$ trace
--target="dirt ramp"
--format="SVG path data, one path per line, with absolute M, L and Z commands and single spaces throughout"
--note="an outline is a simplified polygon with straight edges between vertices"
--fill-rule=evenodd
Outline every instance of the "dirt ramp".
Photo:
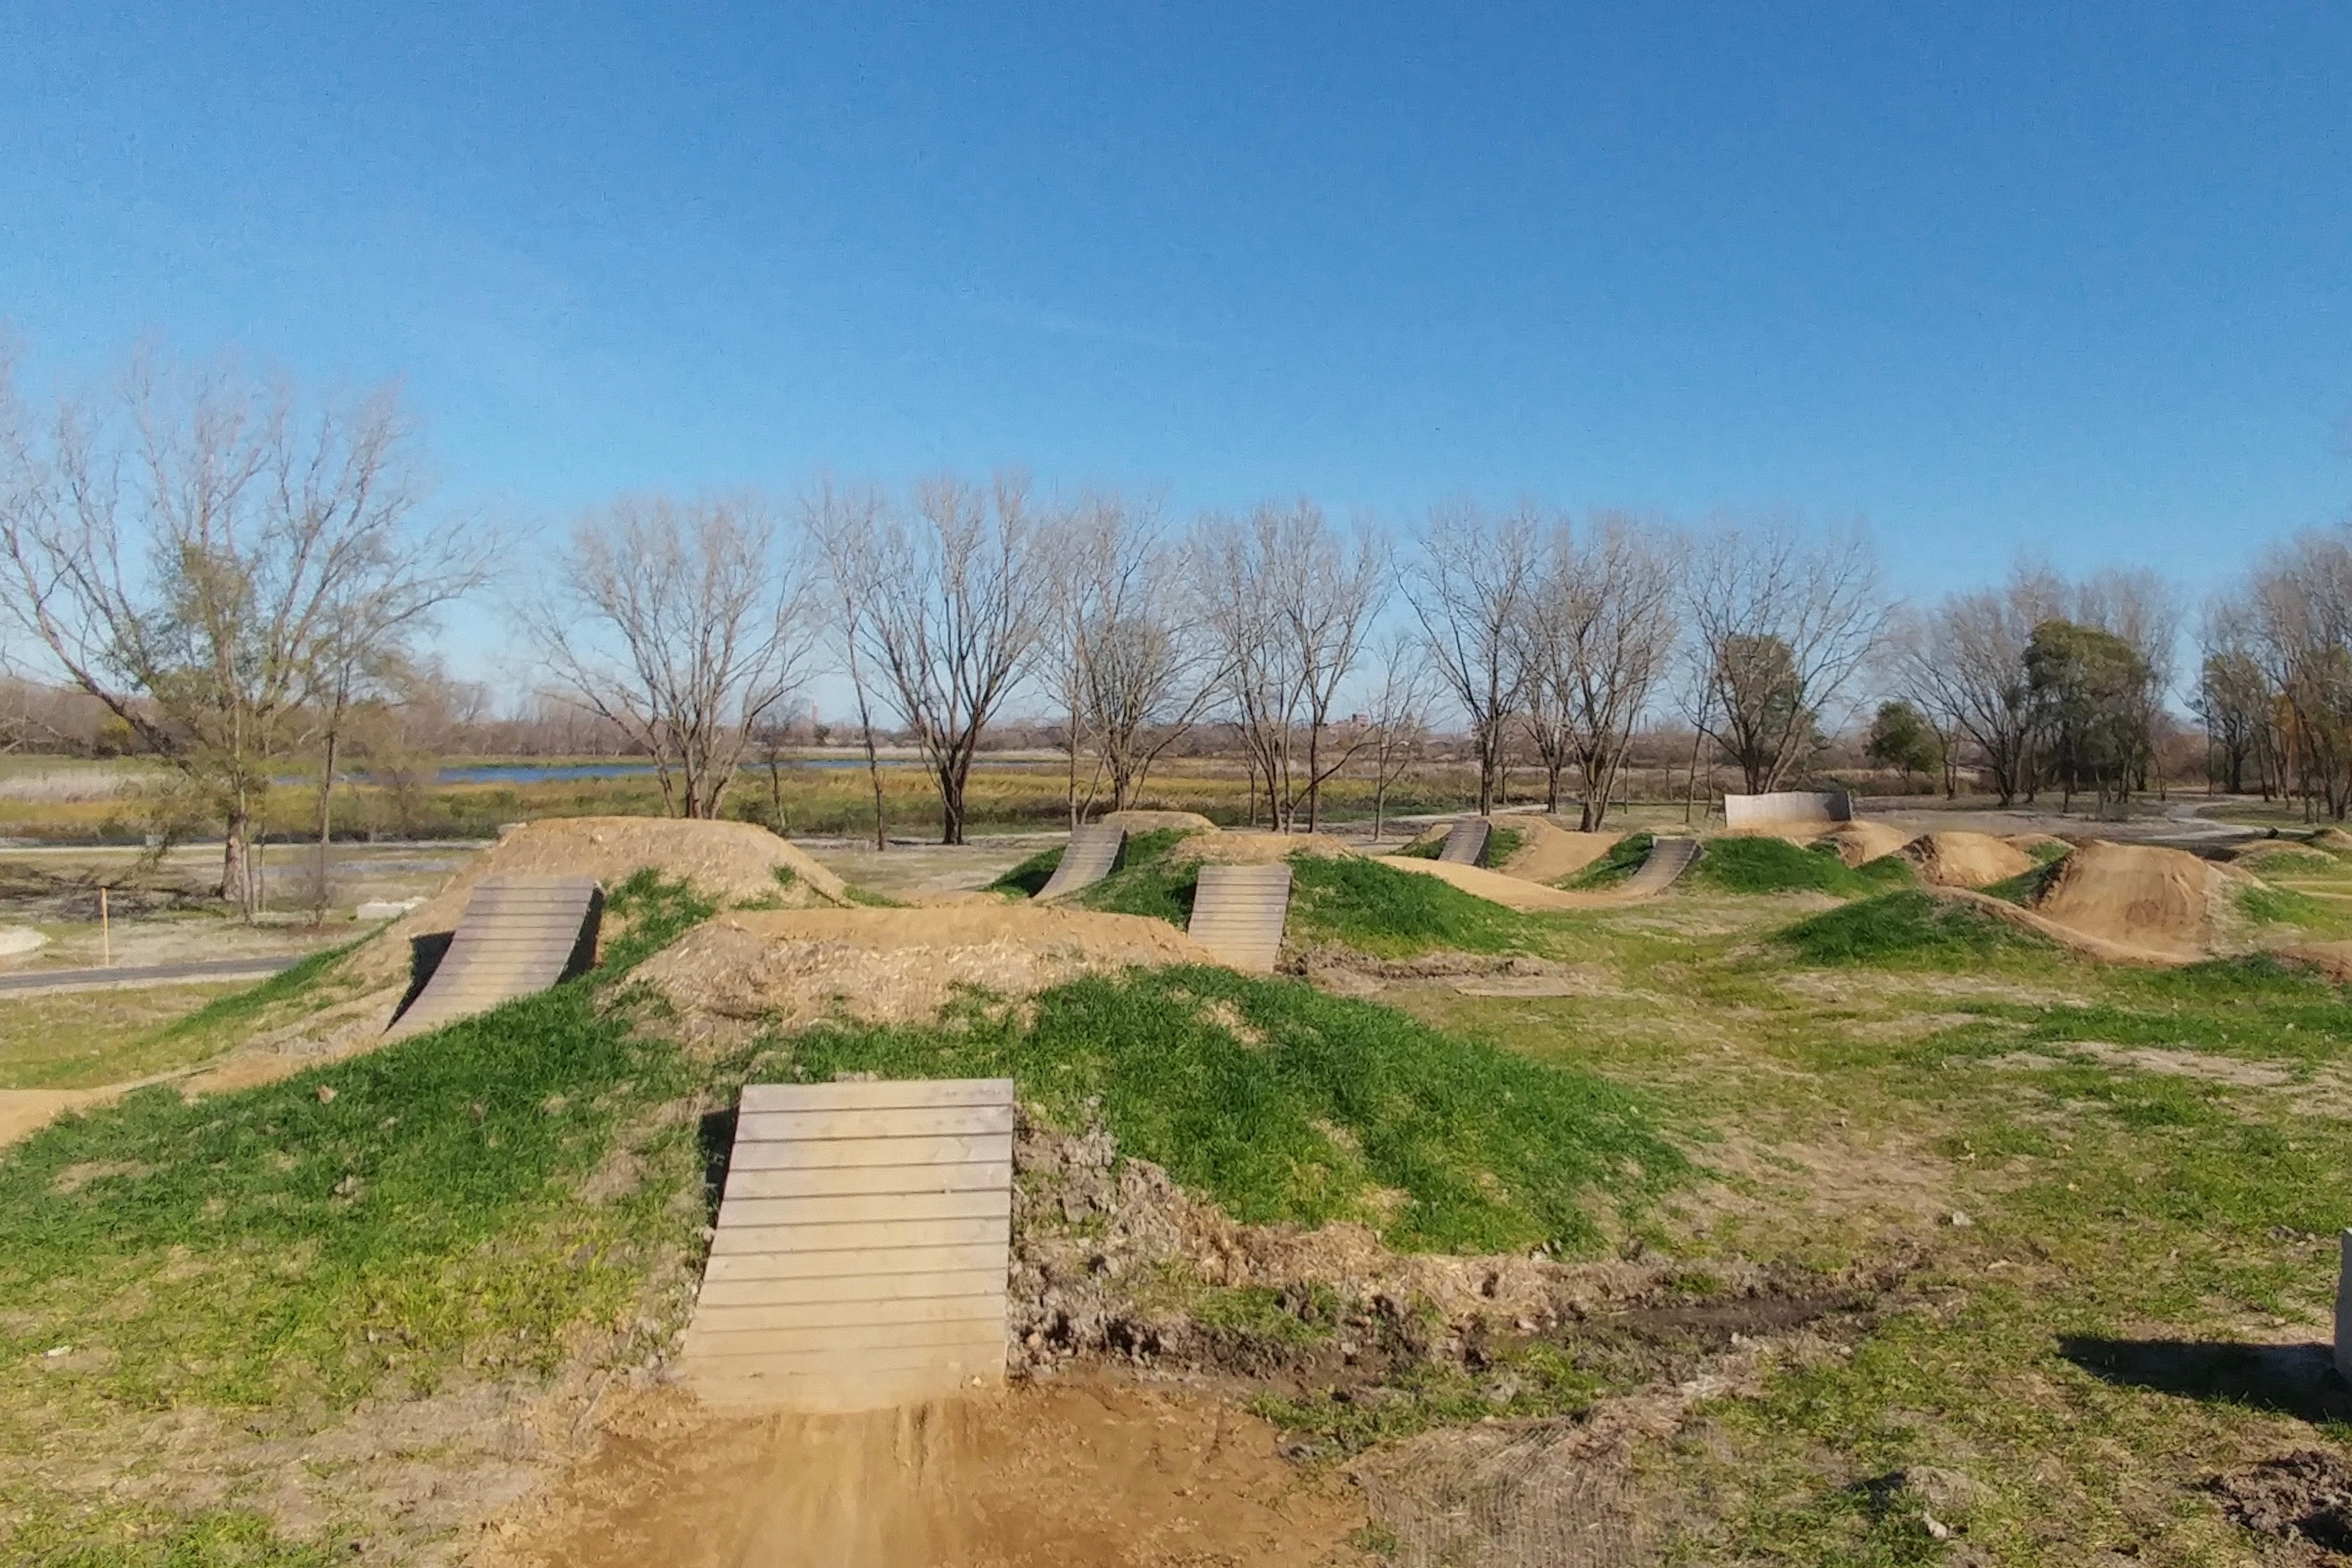
M 1213 954 L 1162 921 L 1062 908 L 991 903 L 937 908 L 738 911 L 706 922 L 636 971 L 688 1017 L 748 1023 L 771 1018 L 790 1026 L 839 1014 L 867 1023 L 925 1022 L 965 987 L 979 988 L 1002 996 L 1024 996 L 1087 973 L 1129 966 L 1215 963 Z
M 1496 868 L 1510 876 L 1544 883 L 1555 882 L 1580 872 L 1606 855 L 1624 836 L 1612 832 L 1583 832 L 1565 829 L 1543 817 L 1514 817 L 1499 821 L 1498 827 L 1521 835 L 1519 846 Z
M 1855 819 L 1842 825 L 1812 841 L 1832 845 L 1843 863 L 1852 868 L 1905 849 L 1913 840 L 1905 831 L 1885 823 Z
M 1220 831 L 1192 835 L 1177 842 L 1169 852 L 1169 861 L 1236 865 L 1265 865 L 1285 862 L 1298 855 L 1332 858 L 1360 858 L 1360 852 L 1346 841 L 1328 835 L 1311 833 L 1238 832 Z
M 1164 1568 L 1213 1563 L 1236 1568 L 1280 1568 L 1359 1561 L 1349 1538 L 1368 1522 L 1362 1495 L 1336 1474 L 1303 1472 L 1280 1457 L 1276 1429 L 1259 1418 L 1202 1394 L 1092 1383 L 1015 1385 L 982 1398 L 856 1415 L 734 1419 L 702 1411 L 674 1393 L 635 1396 L 613 1412 L 597 1451 L 529 1517 L 509 1521 L 477 1562 L 494 1568 Z
M 2210 952 L 2217 872 L 2204 861 L 2184 850 L 2095 841 L 2083 844 L 2061 862 L 2053 880 L 2034 906 L 2035 913 L 2063 927 L 2116 944 L 2176 961 L 2194 960 Z
M 1906 847 L 1906 853 L 1918 869 L 1922 881 L 1936 887 L 1978 889 L 2032 870 L 2036 861 L 2023 850 L 1992 836 L 1970 832 L 1952 831 L 1924 834 Z

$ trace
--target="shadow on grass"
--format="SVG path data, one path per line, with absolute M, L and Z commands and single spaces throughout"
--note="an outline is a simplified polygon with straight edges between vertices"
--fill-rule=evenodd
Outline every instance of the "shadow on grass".
M 2224 1402 L 2314 1422 L 2352 1420 L 2352 1391 L 2334 1368 L 2331 1346 L 2317 1342 L 2271 1344 L 2241 1342 L 2133 1341 L 2085 1336 L 2061 1336 L 2058 1349 L 2064 1358 L 2100 1380 L 2118 1386 L 2136 1387 L 2205 1401 Z
M 738 1122 L 738 1108 L 732 1105 L 706 1113 L 699 1119 L 698 1140 L 703 1171 L 705 1225 L 715 1225 L 730 1167 Z

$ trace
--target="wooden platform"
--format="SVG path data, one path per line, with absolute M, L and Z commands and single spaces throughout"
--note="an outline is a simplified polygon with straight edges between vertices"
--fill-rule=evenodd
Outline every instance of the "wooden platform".
M 1292 877 L 1291 866 L 1279 863 L 1264 865 L 1204 864 L 1201 868 L 1188 930 L 1191 937 L 1234 968 L 1258 973 L 1271 973 L 1277 960 L 1286 922 Z
M 500 1003 L 543 989 L 593 965 L 603 903 L 602 890 L 593 879 L 558 876 L 510 875 L 487 879 L 476 886 L 449 944 L 424 989 L 391 1026 L 394 1035 L 410 1035 L 482 1012 Z
M 1449 829 L 1438 858 L 1443 861 L 1476 867 L 1483 865 L 1494 825 L 1484 817 L 1466 817 L 1455 821 Z
M 708 1404 L 830 1412 L 873 1408 L 944 1395 L 1003 1375 L 1015 1089 L 1011 1079 L 749 1086 L 744 1090 L 714 1240 L 680 1362 L 685 1382 Z
M 1086 823 L 1072 831 L 1055 872 L 1036 897 L 1041 900 L 1053 899 L 1076 891 L 1103 879 L 1114 869 L 1124 845 L 1127 831 L 1119 826 Z

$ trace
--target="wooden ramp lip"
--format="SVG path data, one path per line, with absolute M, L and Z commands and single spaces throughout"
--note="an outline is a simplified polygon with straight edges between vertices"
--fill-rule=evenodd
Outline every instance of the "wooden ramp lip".
M 1286 863 L 1252 865 L 1204 864 L 1201 867 L 1187 933 L 1222 961 L 1238 969 L 1270 973 L 1278 960 L 1292 879 L 1292 868 Z
M 1686 837 L 1654 837 L 1649 853 L 1633 877 L 1627 879 L 1622 890 L 1630 896 L 1652 896 L 1665 891 L 1697 860 L 1701 847 L 1697 838 Z
M 425 985 L 390 1026 L 394 1034 L 411 1034 L 479 1013 L 504 1002 L 546 988 L 593 960 L 603 902 L 602 889 L 592 878 L 534 874 L 489 877 L 473 888 L 459 923 Z
M 1014 1086 L 1011 1079 L 749 1085 L 740 1098 L 736 1141 L 704 1276 L 679 1362 L 686 1381 L 710 1402 L 845 1411 L 943 1394 L 1003 1375 L 1008 1289 Z
M 1072 830 L 1054 873 L 1035 897 L 1041 900 L 1061 897 L 1102 880 L 1115 868 L 1126 839 L 1126 829 L 1118 825 L 1082 824 Z
M 1443 861 L 1476 867 L 1483 866 L 1493 829 L 1492 821 L 1483 817 L 1465 817 L 1455 820 L 1449 829 L 1438 857 Z

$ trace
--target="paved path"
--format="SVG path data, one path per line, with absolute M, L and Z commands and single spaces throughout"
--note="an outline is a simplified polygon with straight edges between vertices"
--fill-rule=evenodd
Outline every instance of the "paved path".
M 156 965 L 26 971 L 0 975 L 0 994 L 163 984 L 185 982 L 267 977 L 294 965 L 305 955 L 294 954 L 193 962 Z

